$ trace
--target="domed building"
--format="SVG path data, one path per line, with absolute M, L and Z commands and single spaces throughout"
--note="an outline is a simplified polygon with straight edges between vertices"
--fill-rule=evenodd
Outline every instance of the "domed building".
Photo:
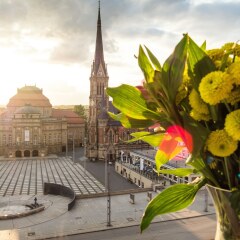
M 84 120 L 71 110 L 69 109 L 53 109 L 49 99 L 44 95 L 42 90 L 35 86 L 25 86 L 17 90 L 17 94 L 10 98 L 9 102 L 5 111 L 0 114 L 0 156 L 11 157 L 30 157 L 39 156 L 43 157 L 53 153 L 65 152 L 73 146 L 73 140 L 76 147 L 82 145 L 85 133 L 85 125 Z

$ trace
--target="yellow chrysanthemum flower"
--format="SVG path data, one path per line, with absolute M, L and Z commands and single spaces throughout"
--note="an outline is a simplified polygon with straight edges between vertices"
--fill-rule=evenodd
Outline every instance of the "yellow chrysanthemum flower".
M 233 42 L 228 42 L 230 43 L 226 43 L 220 48 L 226 52 L 231 52 L 229 53 L 233 54 L 237 56 L 240 56 L 240 45 Z
M 207 53 L 208 55 L 213 61 L 222 59 L 222 58 L 224 54 L 224 50 L 222 49 L 210 49 L 212 50 L 208 50 Z
M 216 71 L 210 73 L 203 78 L 199 86 L 199 90 L 201 97 L 205 102 L 211 104 L 209 105 L 213 105 L 217 104 L 224 99 L 228 97 L 228 95 L 231 91 L 232 87 L 233 87 L 231 82 L 226 80 L 227 74 L 220 71 Z
M 203 121 L 201 120 L 205 121 L 209 121 L 211 118 L 209 114 L 204 114 L 199 112 L 194 109 L 192 109 L 190 113 L 190 116 L 197 121 Z
M 230 113 L 226 116 L 225 123 L 225 129 L 229 136 L 230 136 L 235 140 L 240 140 L 240 110 L 237 110 Z
M 238 142 L 233 139 L 233 138 L 229 136 L 225 130 L 218 130 L 211 132 L 207 139 L 206 144 L 207 148 L 213 155 L 221 157 L 226 157 L 230 155 L 235 152 L 238 146 Z
M 231 104 L 232 105 L 236 104 L 236 103 L 240 102 L 240 86 L 238 86 L 238 87 L 231 91 L 231 92 L 227 98 L 226 97 L 226 102 Z
M 229 73 L 228 77 L 228 80 L 237 85 L 240 85 L 240 62 L 235 62 L 229 66 L 227 70 L 228 75 Z
M 198 92 L 194 89 L 193 89 L 190 94 L 189 97 L 189 102 L 192 108 L 194 109 L 198 112 L 202 114 L 204 114 L 208 115 L 209 113 L 208 107 L 206 103 L 202 100 Z

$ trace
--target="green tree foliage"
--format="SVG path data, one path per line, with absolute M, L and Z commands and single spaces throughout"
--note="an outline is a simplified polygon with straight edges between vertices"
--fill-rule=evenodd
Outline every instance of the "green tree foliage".
M 74 108 L 74 112 L 84 119 L 85 121 L 87 117 L 86 118 L 85 110 L 84 106 L 80 104 L 81 105 L 75 105 Z

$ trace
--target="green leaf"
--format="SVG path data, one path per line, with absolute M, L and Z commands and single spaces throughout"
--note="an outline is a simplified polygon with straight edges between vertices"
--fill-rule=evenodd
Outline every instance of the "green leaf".
M 182 39 L 177 45 L 173 53 L 165 62 L 162 69 L 162 80 L 168 95 L 169 99 L 171 102 L 175 102 L 176 95 L 180 85 L 181 85 L 187 56 L 188 37 L 186 34 Z
M 143 73 L 145 77 L 146 82 L 150 83 L 153 82 L 154 72 L 154 70 L 150 61 L 149 60 L 149 59 L 145 53 L 142 47 L 143 46 L 139 46 L 139 50 L 138 61 L 139 66 L 143 72 Z
M 113 105 L 118 109 L 125 115 L 131 118 L 136 119 L 142 120 L 151 119 L 151 120 L 156 119 L 156 120 L 160 119 L 159 114 L 148 108 L 146 101 L 142 96 L 140 91 L 136 88 L 129 85 L 124 84 L 120 86 L 113 88 L 107 88 L 107 94 L 113 98 Z
M 120 121 L 123 127 L 128 128 L 144 128 L 152 126 L 155 123 L 151 120 L 141 120 L 135 119 L 128 117 L 122 113 L 116 115 L 110 112 L 108 112 L 109 116 L 115 120 L 118 121 Z
M 158 150 L 155 156 L 156 168 L 157 171 L 159 171 L 161 166 L 164 164 L 166 164 L 169 160 L 169 159 L 165 153 L 163 151 L 159 150 Z
M 149 57 L 156 70 L 161 71 L 161 66 L 159 61 L 158 60 L 149 49 L 145 46 L 144 46 L 147 51 Z
M 130 134 L 132 136 L 136 138 L 144 137 L 153 134 L 151 132 L 143 131 L 139 132 L 134 132 Z
M 161 169 L 160 168 L 159 173 L 166 174 L 172 174 L 179 177 L 184 177 L 189 175 L 195 173 L 195 170 L 190 168 L 179 168 L 175 169 Z
M 167 188 L 154 198 L 148 205 L 143 216 L 140 227 L 142 231 L 148 227 L 155 216 L 159 215 L 164 214 L 172 212 L 175 212 L 183 209 L 190 205 L 194 200 L 196 194 L 199 189 L 198 184 L 177 184 Z
M 202 78 L 209 73 L 216 70 L 216 68 L 213 62 L 207 54 L 189 37 L 189 47 L 188 54 L 189 52 L 188 61 L 188 68 L 190 72 L 193 76 L 193 84 L 195 89 L 198 89 L 199 84 Z
M 212 171 L 202 158 L 202 157 L 199 156 L 199 154 L 194 154 L 196 155 L 192 155 L 190 159 L 189 157 L 186 162 L 186 164 L 191 166 L 198 171 L 211 183 L 215 186 L 217 187 L 221 187 L 220 186 L 218 182 L 213 175 Z
M 192 143 L 193 151 L 192 149 L 192 154 L 197 156 L 198 154 L 199 156 L 203 148 L 207 137 L 209 133 L 209 130 L 198 122 L 192 118 L 185 112 L 183 112 L 182 115 L 183 125 L 182 127 L 191 134 L 193 142 Z
M 159 145 L 161 142 L 164 136 L 164 134 L 162 133 L 154 133 L 154 134 L 147 132 L 136 132 L 131 134 L 134 138 L 128 141 L 128 142 L 132 142 L 136 141 L 141 140 L 148 143 L 149 144 L 154 147 L 160 146 Z
M 201 49 L 204 51 L 206 51 L 206 39 L 201 46 Z

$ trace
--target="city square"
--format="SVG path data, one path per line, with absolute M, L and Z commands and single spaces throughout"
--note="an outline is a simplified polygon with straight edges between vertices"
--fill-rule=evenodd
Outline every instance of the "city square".
M 76 195 L 83 194 L 88 194 L 101 193 L 105 191 L 105 187 L 78 163 L 74 163 L 69 157 L 52 157 L 47 158 L 30 159 L 14 160 L 0 160 L 0 177 L 1 181 L 0 192 L 0 196 L 27 195 L 36 195 L 43 194 L 43 188 L 44 182 L 48 182 L 63 185 L 72 189 L 75 191 Z

